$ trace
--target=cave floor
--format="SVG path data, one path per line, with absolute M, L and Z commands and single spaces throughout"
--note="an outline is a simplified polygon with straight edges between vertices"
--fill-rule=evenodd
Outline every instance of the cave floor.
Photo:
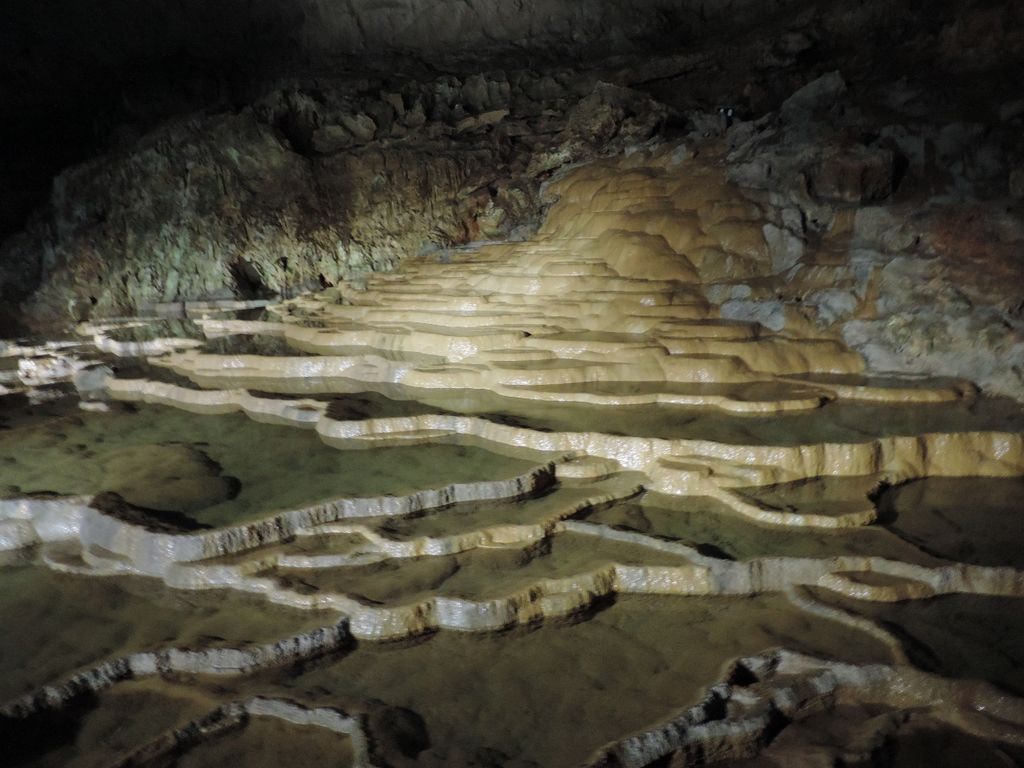
M 870 764 L 884 754 L 897 765 L 1013 765 L 1024 759 L 1024 410 L 1011 400 L 983 397 L 968 381 L 875 374 L 838 338 L 796 314 L 783 322 L 723 319 L 708 295 L 769 274 L 762 209 L 737 194 L 714 164 L 655 150 L 583 166 L 549 183 L 557 200 L 534 239 L 486 244 L 269 306 L 256 317 L 208 308 L 187 321 L 113 322 L 79 329 L 112 374 L 80 404 L 58 383 L 0 396 L 0 737 L 7 764 L 33 766 L 251 765 L 418 766 L 573 766 Z M 57 355 L 37 349 L 19 352 L 39 372 Z M 11 383 L 13 356 L 0 367 Z

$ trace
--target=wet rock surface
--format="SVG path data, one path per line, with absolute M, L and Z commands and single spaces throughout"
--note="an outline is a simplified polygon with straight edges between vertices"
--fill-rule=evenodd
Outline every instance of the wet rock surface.
M 0 58 L 36 52 L 0 93 L 21 122 L 0 127 L 16 137 L 16 178 L 58 172 L 46 205 L 20 226 L 38 183 L 4 185 L 0 262 L 0 464 L 0 619 L 0 760 L 27 766 L 301 765 L 418 766 L 1012 765 L 1024 759 L 1021 480 L 1024 470 L 1021 352 L 1021 9 L 1007 2 L 866 3 L 528 3 L 516 9 L 480 2 L 279 6 L 259 0 L 246 13 L 140 3 L 111 16 L 110 28 L 133 26 L 132 43 L 95 55 L 104 30 L 53 44 L 37 32 L 49 14 L 15 6 Z M 94 117 L 79 137 L 70 124 L 32 118 L 48 102 Z M 95 61 L 133 61 L 134 77 L 95 78 Z M 82 64 L 52 88 L 39 87 L 56 60 Z M 205 31 L 183 41 L 180 13 L 195 13 Z M 180 79 L 160 73 L 184 49 Z M 221 63 L 210 80 L 190 59 Z
M 362 6 L 289 12 L 288 23 L 217 36 L 226 18 L 209 18 L 193 50 L 221 47 L 228 73 L 215 98 L 206 82 L 159 105 L 140 95 L 130 117 L 109 104 L 109 121 L 127 120 L 130 127 L 113 150 L 59 173 L 47 204 L 0 248 L 0 292 L 7 297 L 4 324 L 53 327 L 144 309 L 185 312 L 184 301 L 286 296 L 397 266 L 403 259 L 480 240 L 528 237 L 549 203 L 538 191 L 547 176 L 572 164 L 651 142 L 689 139 L 678 155 L 721 153 L 730 178 L 765 215 L 761 231 L 730 231 L 734 254 L 748 258 L 766 249 L 772 260 L 752 279 L 710 296 L 725 317 L 758 321 L 777 332 L 794 312 L 840 333 L 874 370 L 963 376 L 994 392 L 1021 398 L 1020 253 L 1024 235 L 1018 191 L 1021 112 L 1013 71 L 1024 55 L 1021 10 L 1009 2 L 935 3 L 922 24 L 917 10 L 870 1 L 853 10 L 838 2 L 811 8 L 795 0 L 773 14 L 752 4 L 673 4 L 637 13 L 628 5 L 540 3 L 505 14 L 492 3 L 407 5 L 414 21 L 399 26 L 397 8 Z M 13 11 L 15 39 L 35 40 L 44 61 L 50 41 L 31 31 L 46 21 Z M 86 61 L 92 41 L 74 40 L 65 55 Z M 12 86 L 12 94 L 34 110 L 40 97 Z M 171 57 L 166 40 L 140 56 Z M 716 262 L 730 277 L 735 256 Z M 149 81 L 144 71 L 127 93 Z M 727 230 L 731 213 L 716 214 Z
M 643 94 L 602 82 L 593 74 L 569 72 L 540 75 L 530 72 L 406 82 L 400 92 L 386 93 L 384 81 L 283 82 L 238 113 L 191 116 L 160 127 L 127 150 L 66 171 L 56 181 L 49 208 L 42 218 L 4 246 L 6 292 L 13 296 L 32 286 L 12 271 L 20 263 L 42 275 L 42 284 L 25 306 L 30 319 L 43 325 L 130 313 L 180 301 L 231 298 L 256 299 L 330 286 L 353 275 L 390 270 L 407 257 L 476 240 L 521 236 L 537 225 L 539 177 L 565 165 L 649 139 L 664 120 L 666 110 Z
M 726 155 L 656 145 L 553 175 L 540 194 L 551 204 L 534 237 L 407 259 L 395 273 L 372 275 L 276 303 L 186 306 L 190 320 L 86 322 L 74 347 L 11 346 L 11 358 L 54 358 L 52 378 L 10 381 L 0 442 L 8 483 L 0 503 L 0 544 L 28 623 L 56 627 L 43 648 L 15 643 L 4 657 L 21 669 L 0 716 L 21 765 L 159 765 L 173 754 L 201 766 L 230 751 L 253 763 L 287 749 L 301 761 L 329 754 L 352 765 L 595 766 L 696 765 L 716 761 L 857 760 L 892 766 L 928 752 L 934 737 L 956 754 L 973 746 L 985 760 L 1014 760 L 1024 728 L 1019 676 L 1019 486 L 1024 470 L 1024 416 L 1015 400 L 986 397 L 965 379 L 870 375 L 837 328 L 823 326 L 781 301 L 766 323 L 724 316 L 715 297 L 754 301 L 741 287 L 778 278 L 770 208 L 730 182 Z M 63 357 L 111 372 L 80 401 Z M 55 576 L 88 593 L 81 600 L 35 601 Z M 123 739 L 96 738 L 130 704 Z M 185 616 L 178 630 L 165 631 L 168 593 Z M 122 600 L 101 584 L 134 585 L 153 584 Z M 71 634 L 100 621 L 92 643 L 71 643 Z M 45 673 L 17 661 L 27 653 L 47 656 Z M 60 722 L 60 740 L 38 735 Z

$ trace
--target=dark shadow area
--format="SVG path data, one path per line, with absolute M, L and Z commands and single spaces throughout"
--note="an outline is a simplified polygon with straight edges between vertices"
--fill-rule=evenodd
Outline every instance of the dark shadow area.
M 0 742 L 3 752 L 1 760 L 5 766 L 12 768 L 33 763 L 48 753 L 73 743 L 82 725 L 82 719 L 99 705 L 98 697 L 93 692 L 82 692 L 75 696 L 68 704 L 58 709 L 45 708 L 24 717 L 0 715 Z
M 274 295 L 274 291 L 267 287 L 257 269 L 248 261 L 242 258 L 238 258 L 229 265 L 235 293 L 241 299 L 250 300 L 268 298 Z
M 928 599 L 893 602 L 859 601 L 812 587 L 814 598 L 879 622 L 897 637 L 912 661 L 923 669 L 953 678 L 985 680 L 1017 696 L 1024 694 L 1024 600 L 1019 598 L 956 594 L 939 596 Z
M 979 477 L 950 478 L 935 477 L 917 480 L 882 489 L 876 496 L 880 524 L 910 543 L 936 557 L 954 561 L 987 566 L 1005 566 L 1024 569 L 1024 477 L 999 478 Z
M 172 534 L 212 529 L 213 526 L 201 523 L 181 512 L 153 510 L 135 506 L 125 501 L 119 494 L 112 492 L 103 492 L 95 496 L 89 506 L 105 514 L 130 524 L 140 526 L 151 532 Z M 231 482 L 233 492 L 228 498 L 236 498 L 241 488 L 241 483 L 235 478 L 224 478 Z

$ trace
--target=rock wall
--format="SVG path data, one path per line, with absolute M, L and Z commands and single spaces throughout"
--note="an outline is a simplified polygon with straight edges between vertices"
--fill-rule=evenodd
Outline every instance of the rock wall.
M 540 180 L 563 165 L 619 149 L 652 136 L 665 117 L 665 109 L 641 94 L 566 71 L 408 81 L 395 91 L 384 91 L 379 82 L 285 83 L 237 113 L 195 115 L 168 123 L 127 149 L 70 169 L 56 178 L 50 204 L 25 232 L 3 244 L 0 257 L 5 267 L 0 290 L 16 297 L 43 285 L 25 305 L 25 314 L 34 325 L 65 324 L 90 317 L 128 314 L 158 303 L 197 299 L 282 295 L 330 285 L 363 272 L 386 270 L 415 253 L 481 239 L 514 237 L 535 227 L 540 206 L 537 193 Z
M 257 97 L 269 80 L 283 76 L 373 72 L 389 77 L 415 71 L 471 71 L 484 67 L 509 69 L 574 63 L 586 58 L 679 45 L 721 30 L 755 22 L 767 7 L 794 5 L 804 0 L 774 0 L 769 4 L 746 0 L 520 0 L 510 3 L 493 0 L 354 0 L 345 4 L 320 0 L 245 0 L 161 2 L 153 0 L 106 0 L 86 6 L 70 0 L 56 0 L 43 8 L 26 0 L 13 0 L 0 8 L 0 71 L 0 101 L 10 118 L 0 128 L 0 236 L 20 230 L 30 212 L 48 197 L 50 179 L 59 171 L 113 146 L 125 147 L 163 120 L 213 105 L 235 109 Z
M 1012 100 L 998 106 L 999 121 L 937 120 L 945 107 L 931 100 L 943 98 L 917 84 L 900 81 L 867 90 L 850 88 L 840 72 L 830 72 L 797 90 L 775 111 L 755 121 L 738 122 L 724 134 L 729 177 L 753 199 L 774 209 L 777 223 L 764 228 L 776 281 L 723 297 L 723 315 L 764 320 L 787 308 L 798 310 L 822 328 L 830 327 L 865 358 L 872 371 L 924 372 L 969 378 L 991 391 L 1019 397 L 1024 393 L 1024 338 L 1019 287 L 1024 279 L 1024 210 L 1011 182 L 1014 160 L 1024 149 L 1020 138 L 1021 116 Z
M 60 18 L 14 3 L 10 51 L 33 54 L 37 63 L 0 87 L 24 137 L 0 143 L 39 160 L 28 133 L 45 136 L 91 117 L 109 150 L 56 176 L 47 205 L 0 247 L 0 332 L 12 319 L 40 327 L 134 312 L 160 302 L 288 294 L 389 268 L 411 255 L 479 240 L 517 238 L 529 233 L 544 212 L 539 184 L 563 167 L 652 140 L 685 140 L 689 151 L 721 153 L 731 179 L 770 218 L 756 247 L 770 253 L 771 272 L 745 285 L 721 284 L 709 292 L 726 318 L 759 320 L 775 330 L 794 313 L 839 336 L 866 357 L 870 370 L 924 371 L 972 378 L 993 391 L 1024 394 L 1021 278 L 1024 107 L 1016 74 L 1024 58 L 1024 9 L 1001 0 L 940 1 L 921 7 L 878 2 L 635 2 L 534 0 L 507 6 L 491 1 L 330 4 L 310 0 L 285 7 L 262 0 L 245 8 L 130 5 L 91 26 L 73 12 Z M 64 121 L 32 117 L 54 101 L 69 111 Z M 31 185 L 13 182 L 0 191 L 15 197 Z M 21 204 L 1 205 L 5 216 Z

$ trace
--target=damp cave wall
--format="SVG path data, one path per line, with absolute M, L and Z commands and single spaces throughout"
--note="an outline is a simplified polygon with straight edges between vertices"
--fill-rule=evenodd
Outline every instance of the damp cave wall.
M 771 322 L 795 307 L 864 354 L 871 368 L 973 376 L 1015 397 L 1024 391 L 1023 281 L 1024 107 L 1018 88 L 1024 65 L 1023 7 L 1007 0 L 845 3 L 832 0 L 725 1 L 449 2 L 122 2 L 37 4 L 15 0 L 0 10 L 0 93 L 9 117 L 0 124 L 0 323 L 7 335 L 25 326 L 55 329 L 91 317 L 131 313 L 164 301 L 281 294 L 393 268 L 410 255 L 478 240 L 523 236 L 536 227 L 544 212 L 543 181 L 570 164 L 660 141 L 725 140 L 730 177 L 779 220 L 764 241 L 780 270 L 768 294 L 711 297 L 727 316 Z M 828 287 L 809 279 L 803 254 L 844 236 L 849 280 Z M 738 123 L 720 137 L 716 109 L 735 105 Z

